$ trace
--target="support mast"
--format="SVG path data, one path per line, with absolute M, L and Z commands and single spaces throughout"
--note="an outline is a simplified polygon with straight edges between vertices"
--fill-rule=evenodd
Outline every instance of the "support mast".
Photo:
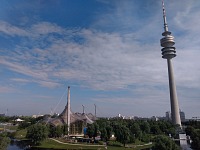
M 68 136 L 70 132 L 70 86 L 68 86 L 68 90 L 67 101 L 67 125 L 68 127 L 67 126 L 68 130 Z

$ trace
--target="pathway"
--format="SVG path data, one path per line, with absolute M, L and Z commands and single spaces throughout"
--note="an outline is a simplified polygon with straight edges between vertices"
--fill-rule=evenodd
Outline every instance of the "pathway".
M 100 147 L 102 147 L 100 146 L 105 147 L 105 145 L 95 145 L 87 144 L 89 145 L 83 144 L 75 144 L 65 143 L 55 139 L 51 138 L 48 138 L 62 144 L 70 145 L 74 145 L 85 146 L 89 146 Z

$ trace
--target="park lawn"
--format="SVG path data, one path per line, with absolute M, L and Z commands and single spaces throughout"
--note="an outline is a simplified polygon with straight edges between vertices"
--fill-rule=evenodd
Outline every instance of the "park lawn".
M 4 127 L 4 125 L 0 125 L 0 129 L 1 128 L 5 129 L 3 128 L 7 129 L 12 130 L 17 130 L 18 126 L 9 125 L 5 125 Z
M 42 145 L 36 146 L 34 147 L 43 148 L 60 149 L 82 149 L 97 150 L 98 148 L 102 148 L 101 149 L 105 147 L 101 146 L 95 146 L 79 145 L 67 144 L 67 143 L 65 144 L 59 143 L 50 139 L 48 139 L 44 140 L 41 144 Z
M 27 129 L 21 129 L 23 130 L 19 130 L 14 133 L 14 138 L 17 139 L 26 139 Z
M 36 146 L 34 147 L 43 148 L 58 149 L 81 149 L 96 150 L 101 150 L 105 149 L 105 147 L 100 145 L 99 146 L 95 146 L 91 145 L 89 147 L 86 143 L 86 145 L 81 144 L 83 145 L 77 145 L 67 144 L 67 143 L 65 144 L 59 143 L 50 139 L 46 139 L 48 140 L 44 140 L 41 144 L 42 145 Z M 126 149 L 131 150 L 139 150 L 147 148 L 149 148 L 153 145 L 148 145 L 144 146 L 139 146 L 135 148 L 130 148 L 120 147 L 108 146 L 108 150 L 128 150 Z

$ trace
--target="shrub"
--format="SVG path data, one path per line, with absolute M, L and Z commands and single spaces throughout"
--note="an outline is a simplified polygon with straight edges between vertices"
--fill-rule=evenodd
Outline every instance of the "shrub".
M 102 141 L 98 141 L 99 146 L 100 145 L 104 145 L 104 142 Z
M 107 145 L 110 146 L 122 147 L 122 144 L 120 142 L 114 141 L 109 141 L 108 140 Z

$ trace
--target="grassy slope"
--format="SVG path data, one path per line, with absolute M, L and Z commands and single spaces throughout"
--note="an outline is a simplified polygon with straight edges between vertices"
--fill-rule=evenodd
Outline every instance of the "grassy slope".
M 99 148 L 102 148 L 102 146 L 98 146 L 94 147 L 90 146 L 85 145 L 87 146 L 77 145 L 62 144 L 61 144 L 54 141 L 50 139 L 46 139 L 48 140 L 43 141 L 40 146 L 36 146 L 36 147 L 45 148 L 62 149 L 82 149 L 80 148 L 84 149 L 88 149 L 92 150 L 91 149 L 95 150 Z
M 81 145 L 77 145 L 61 144 L 56 142 L 50 139 L 46 139 L 48 140 L 43 141 L 40 146 L 36 146 L 42 148 L 62 149 L 83 149 L 94 150 L 98 150 L 102 149 L 100 150 L 106 149 L 102 146 L 90 146 L 84 145 L 86 146 Z M 134 150 L 138 150 L 151 147 L 151 145 L 147 145 L 149 146 L 142 146 L 134 148 L 128 148 L 120 147 L 116 147 L 108 146 L 108 149 L 111 150 L 128 150 L 126 149 L 132 150 L 130 149 Z
M 25 139 L 26 137 L 27 129 L 21 129 L 23 130 L 19 130 L 15 132 L 14 137 L 16 139 Z

